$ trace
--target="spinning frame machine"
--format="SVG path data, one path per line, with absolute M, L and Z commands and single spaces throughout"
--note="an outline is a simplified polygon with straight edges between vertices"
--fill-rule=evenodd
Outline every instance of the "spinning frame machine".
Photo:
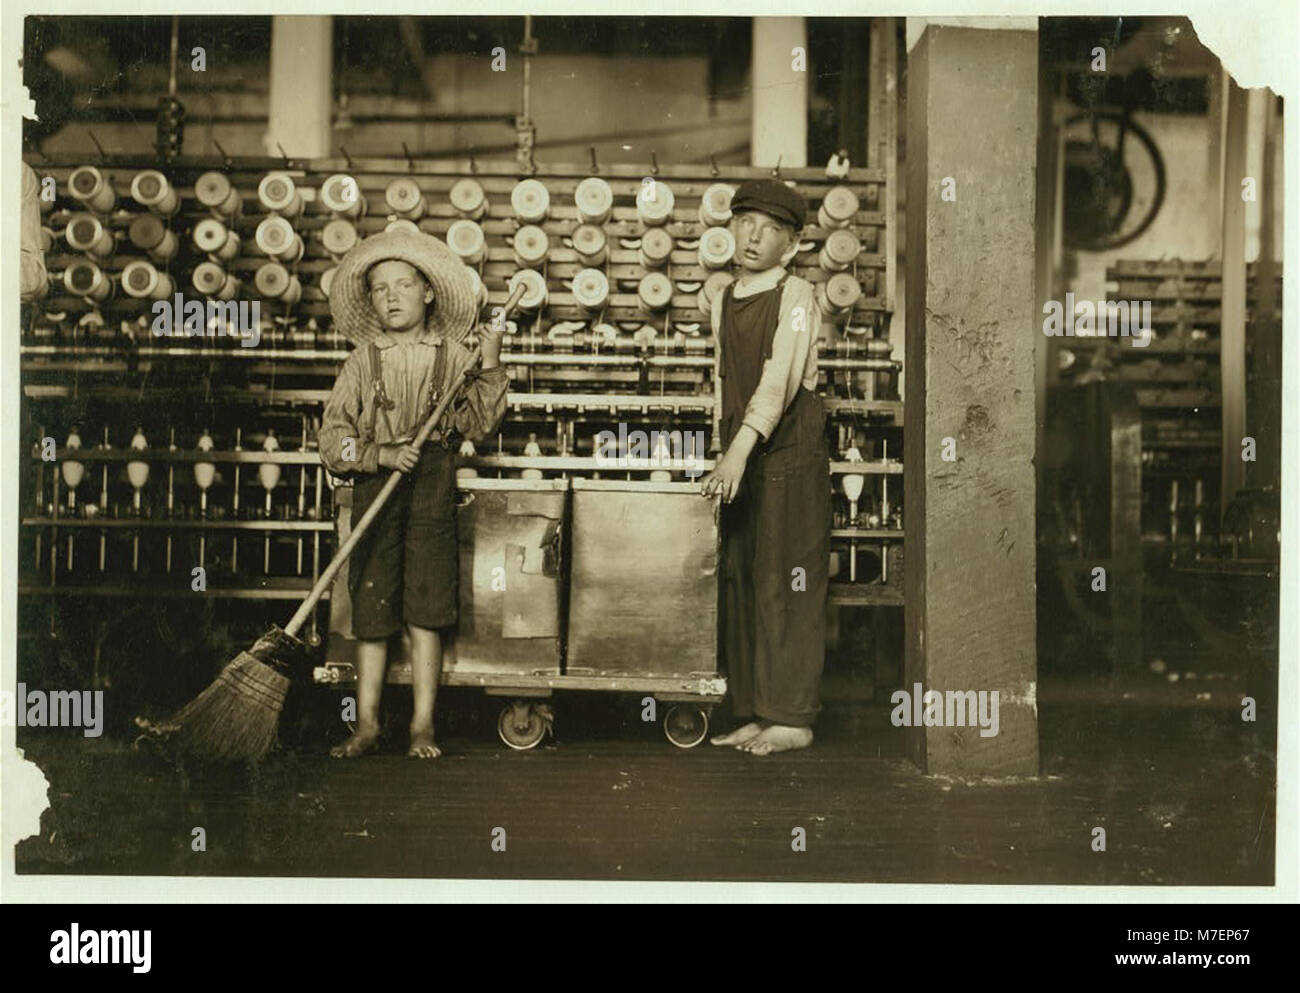
M 1263 645 L 1276 624 L 1269 619 L 1280 556 L 1280 507 L 1276 488 L 1244 489 L 1221 501 L 1221 354 L 1222 286 L 1221 263 L 1175 260 L 1119 260 L 1107 270 L 1108 295 L 1115 300 L 1150 301 L 1152 339 L 1146 347 L 1136 348 L 1126 339 L 1083 337 L 1053 341 L 1068 354 L 1067 365 L 1096 379 L 1089 387 L 1056 389 L 1049 399 L 1058 417 L 1081 428 L 1077 453 L 1060 478 L 1056 516 L 1063 519 L 1055 561 L 1060 585 L 1075 613 L 1094 633 L 1114 640 L 1117 665 L 1134 672 L 1147 656 L 1180 651 L 1176 630 L 1192 633 L 1192 642 L 1228 659 L 1240 654 L 1231 624 L 1216 622 L 1209 604 L 1254 604 L 1247 630 Z M 1281 272 L 1276 267 L 1272 292 L 1260 282 L 1265 269 L 1253 262 L 1246 267 L 1246 325 L 1263 319 L 1281 320 Z M 1090 608 L 1086 591 L 1092 568 L 1101 563 L 1117 574 L 1121 589 L 1137 593 L 1113 600 L 1107 617 Z M 1153 629 L 1144 647 L 1143 612 L 1162 617 L 1175 612 L 1186 625 Z M 1254 336 L 1247 334 L 1247 354 L 1258 377 L 1270 358 L 1253 347 Z
M 707 306 L 730 278 L 729 198 L 739 181 L 774 171 L 731 166 L 599 166 L 593 149 L 590 166 L 531 169 L 513 163 L 344 158 L 323 160 L 102 157 L 96 162 L 37 159 L 32 167 L 56 183 L 57 201 L 43 204 L 50 293 L 25 312 L 22 344 L 23 432 L 34 441 L 23 468 L 21 593 L 31 598 L 147 598 L 299 599 L 323 568 L 347 524 L 350 489 L 323 470 L 316 449 L 321 410 L 347 349 L 330 325 L 327 294 L 336 262 L 360 238 L 390 226 L 412 226 L 443 239 L 476 275 L 485 318 L 522 282 L 523 310 L 509 323 L 502 357 L 512 381 L 506 420 L 489 444 L 460 450 L 462 629 L 449 652 L 443 680 L 510 697 L 498 728 L 512 748 L 536 745 L 550 721 L 544 699 L 556 688 L 647 692 L 671 704 L 667 736 L 681 746 L 704 740 L 708 708 L 726 692 L 716 668 L 716 508 L 696 495 L 695 477 L 712 461 L 683 462 L 680 452 L 622 447 L 617 470 L 595 459 L 598 432 L 703 432 L 710 460 L 714 453 L 714 353 Z M 885 170 L 857 169 L 831 180 L 819 169 L 780 171 L 810 202 L 810 215 L 792 271 L 813 282 L 825 314 L 818 350 L 833 456 L 832 603 L 874 606 L 902 605 L 902 407 L 896 390 L 901 363 L 889 353 Z M 260 343 L 247 348 L 222 324 L 237 312 L 205 316 L 205 337 L 155 337 L 151 307 L 179 293 L 190 299 L 260 304 Z M 317 682 L 346 683 L 353 679 L 347 586 L 334 583 L 329 641 Z M 194 591 L 194 567 L 206 571 L 206 591 Z M 323 633 L 314 617 L 307 637 L 319 645 Z M 389 679 L 410 679 L 400 663 Z

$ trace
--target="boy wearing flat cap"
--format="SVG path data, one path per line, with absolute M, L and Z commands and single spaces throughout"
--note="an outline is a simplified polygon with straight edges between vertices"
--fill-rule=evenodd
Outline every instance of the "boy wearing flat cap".
M 744 725 L 711 741 L 760 755 L 807 747 L 813 742 L 812 725 L 820 708 L 831 517 L 831 488 L 824 408 L 816 392 L 820 313 L 811 284 L 785 269 L 795 256 L 807 208 L 802 195 L 774 179 L 743 182 L 732 199 L 732 226 L 741 273 L 714 301 L 712 315 L 719 386 L 718 431 L 724 449 L 713 472 L 702 482 L 703 493 L 723 496 L 721 642 L 734 714 Z
M 366 239 L 345 255 L 331 284 L 330 305 L 335 328 L 357 346 L 346 360 L 325 407 L 320 434 L 320 457 L 331 473 L 354 481 L 351 523 L 355 526 L 395 468 L 408 475 L 355 549 L 349 563 L 348 585 L 353 611 L 353 632 L 358 641 L 358 726 L 355 734 L 330 752 L 337 757 L 357 757 L 376 747 L 389 638 L 405 625 L 410 634 L 414 707 L 408 755 L 419 759 L 438 757 L 432 714 L 443 660 L 439 630 L 457 623 L 458 563 L 454 435 L 478 440 L 495 432 L 505 412 L 508 378 L 499 360 L 503 331 L 496 327 L 480 327 L 481 365 L 422 451 L 409 444 L 442 396 L 465 378 L 472 354 L 462 341 L 478 321 L 478 299 L 468 271 L 443 243 L 423 233 L 385 232 Z

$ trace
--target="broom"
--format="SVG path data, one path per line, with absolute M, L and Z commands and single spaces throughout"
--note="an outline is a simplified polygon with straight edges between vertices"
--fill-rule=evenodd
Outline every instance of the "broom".
M 284 629 L 274 625 L 247 650 L 239 653 L 207 688 L 181 710 L 164 727 L 176 730 L 179 746 L 186 754 L 212 762 L 258 759 L 269 752 L 277 740 L 279 717 L 294 671 L 303 671 L 308 661 L 308 647 L 295 636 L 309 618 L 327 588 L 406 475 L 395 469 Z M 478 344 L 474 344 L 466 376 L 446 392 L 411 443 L 421 449 L 452 402 L 457 397 L 478 361 Z M 521 284 L 506 302 L 502 319 L 513 311 L 525 291 Z

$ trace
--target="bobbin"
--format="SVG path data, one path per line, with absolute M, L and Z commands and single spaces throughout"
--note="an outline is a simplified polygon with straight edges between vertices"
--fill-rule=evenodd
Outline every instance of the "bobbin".
M 173 281 L 170 276 L 159 271 L 148 261 L 138 259 L 130 262 L 123 269 L 121 275 L 121 284 L 125 293 L 134 298 L 145 299 L 165 300 L 172 296 L 174 289 Z
M 179 246 L 178 239 L 174 232 L 165 227 L 159 218 L 151 214 L 144 214 L 133 220 L 128 230 L 128 236 L 131 243 L 140 249 L 147 252 L 154 262 L 165 262 L 175 256 Z
M 450 225 L 446 235 L 446 244 L 457 257 L 468 266 L 476 266 L 484 259 L 486 252 L 486 241 L 483 230 L 477 222 L 461 218 Z
M 258 269 L 254 279 L 254 284 L 261 297 L 277 300 L 287 304 L 295 304 L 300 300 L 302 288 L 298 278 L 290 273 L 286 267 L 278 262 L 267 262 Z
M 139 204 L 162 216 L 172 216 L 180 209 L 180 199 L 175 190 L 162 172 L 155 170 L 143 170 L 135 175 L 131 183 L 131 195 Z
M 215 218 L 206 218 L 198 222 L 192 232 L 192 239 L 196 247 L 214 260 L 228 261 L 234 259 L 240 252 L 240 239 L 237 233 Z

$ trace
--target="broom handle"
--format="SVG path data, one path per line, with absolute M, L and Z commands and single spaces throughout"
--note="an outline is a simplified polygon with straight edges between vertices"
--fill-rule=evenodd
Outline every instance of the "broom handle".
M 307 620 L 362 536 L 377 517 L 406 474 L 399 470 L 393 470 L 386 484 L 351 531 L 347 540 L 342 544 L 305 599 L 284 629 L 285 633 L 294 636 Z M 463 378 L 446 392 L 410 444 L 418 449 L 423 447 L 450 404 L 458 396 L 467 379 Z M 513 311 L 524 294 L 524 287 L 520 284 L 507 300 L 501 321 Z M 470 360 L 466 368 L 467 375 L 478 362 L 479 350 L 477 343 L 470 349 Z

